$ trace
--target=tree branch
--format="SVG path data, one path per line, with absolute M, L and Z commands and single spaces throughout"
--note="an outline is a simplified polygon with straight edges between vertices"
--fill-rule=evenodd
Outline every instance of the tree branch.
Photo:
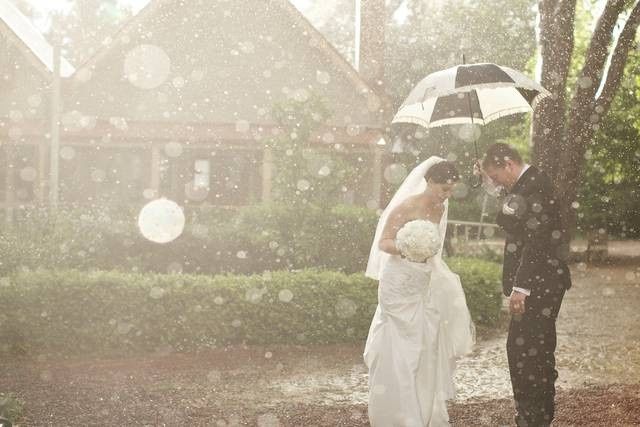
M 602 14 L 598 20 L 585 57 L 585 62 L 580 74 L 580 79 L 574 96 L 572 108 L 585 107 L 593 103 L 597 91 L 600 85 L 613 37 L 614 28 L 618 20 L 620 13 L 624 11 L 625 0 L 609 0 L 606 5 Z
M 596 101 L 597 106 L 601 107 L 605 113 L 607 111 L 620 84 L 630 49 L 632 48 L 640 21 L 640 1 L 636 3 L 630 14 L 619 37 L 614 50 L 606 77 L 602 92 Z

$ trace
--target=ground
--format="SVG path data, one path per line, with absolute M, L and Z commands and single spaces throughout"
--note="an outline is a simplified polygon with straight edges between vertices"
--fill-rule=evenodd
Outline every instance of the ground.
M 366 405 L 366 370 L 362 362 L 362 344 L 319 346 L 230 347 L 197 354 L 158 354 L 131 358 L 62 360 L 46 358 L 3 360 L 0 366 L 1 389 L 14 391 L 24 402 L 24 414 L 20 426 L 102 426 L 106 425 L 157 426 L 231 426 L 235 425 L 282 426 L 367 426 Z M 628 263 L 623 265 L 594 267 L 579 263 L 573 267 L 574 287 L 566 296 L 558 323 L 558 363 L 559 373 L 556 426 L 609 426 L 640 425 L 640 314 L 640 265 Z M 456 380 L 460 389 L 458 399 L 449 405 L 453 426 L 483 426 L 512 425 L 513 407 L 511 400 L 504 351 L 504 331 L 485 334 L 472 355 L 460 361 Z

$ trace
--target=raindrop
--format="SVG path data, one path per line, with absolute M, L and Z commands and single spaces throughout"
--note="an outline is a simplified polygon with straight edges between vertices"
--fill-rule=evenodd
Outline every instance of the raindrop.
M 116 328 L 116 331 L 118 334 L 125 335 L 129 333 L 133 327 L 133 325 L 129 323 L 125 322 L 119 322 Z
M 245 133 L 249 131 L 250 129 L 250 123 L 246 120 L 237 120 L 235 124 L 236 131 L 241 133 Z
M 256 303 L 260 302 L 265 291 L 260 289 L 254 288 L 249 288 L 245 293 L 245 299 L 248 301 L 252 303 Z
M 232 321 L 231 325 L 236 328 L 240 327 L 242 324 L 241 320 L 237 319 L 236 319 Z
M 334 135 L 330 132 L 327 132 L 323 134 L 322 138 L 323 142 L 328 143 L 333 143 L 335 139 Z
M 239 43 L 239 47 L 242 52 L 247 54 L 254 53 L 255 49 L 255 48 L 254 44 L 250 41 L 244 41 L 246 42 L 241 42 Z
M 144 190 L 143 191 L 143 197 L 146 199 L 153 199 L 157 197 L 156 190 L 148 188 Z M 96 176 L 102 176 L 104 179 L 104 172 L 97 170 L 96 171 L 102 172 L 102 174 Z
M 15 127 L 11 127 L 8 132 L 9 138 L 13 140 L 17 140 L 21 138 L 23 134 L 22 129 L 14 126 Z
M 495 228 L 493 227 L 484 227 L 483 232 L 484 235 L 489 238 L 494 236 L 495 232 Z
M 407 174 L 407 170 L 405 166 L 399 163 L 395 163 L 386 167 L 384 171 L 384 177 L 386 181 L 392 184 L 398 184 L 403 181 Z
M 177 76 L 172 79 L 172 84 L 176 89 L 180 89 L 184 87 L 186 83 L 186 81 L 183 77 L 179 76 Z
M 320 177 L 324 177 L 328 176 L 331 172 L 331 170 L 328 165 L 324 165 L 318 170 L 318 174 Z
M 378 208 L 378 201 L 373 199 L 371 199 L 366 202 L 366 205 L 369 210 L 370 209 L 374 210 Z
M 301 88 L 294 91 L 293 96 L 292 96 L 295 101 L 300 102 L 304 102 L 308 100 L 310 95 L 309 96 L 309 92 L 305 89 Z
M 278 295 L 279 300 L 283 302 L 290 302 L 293 298 L 293 294 L 290 290 L 286 289 L 282 290 L 281 290 Z
M 317 70 L 316 73 L 316 78 L 317 82 L 324 85 L 329 84 L 331 79 L 329 73 L 328 73 L 324 71 Z
M 212 370 L 208 372 L 207 376 L 207 380 L 210 382 L 218 382 L 221 380 L 222 376 L 221 372 L 217 370 Z
M 236 257 L 240 259 L 246 259 L 247 257 L 247 251 L 245 251 L 241 250 L 236 253 Z
M 164 83 L 168 77 L 170 72 L 170 60 L 167 54 L 158 46 L 144 44 L 136 47 L 127 53 L 124 62 L 124 75 L 132 85 L 142 89 L 152 89 L 157 87 Z
M 297 189 L 301 191 L 305 191 L 309 189 L 310 188 L 310 184 L 309 181 L 302 179 L 297 182 Z
M 517 245 L 513 243 L 509 243 L 506 248 L 508 252 L 515 252 L 517 249 Z
M 23 114 L 21 111 L 15 110 L 11 110 L 9 114 L 10 119 L 15 122 L 20 122 L 23 118 Z
M 346 133 L 350 136 L 356 136 L 360 134 L 361 130 L 360 126 L 352 124 L 351 124 L 347 126 Z
M 28 103 L 31 107 L 35 108 L 41 105 L 42 99 L 42 98 L 39 94 L 35 94 L 28 97 Z
M 579 78 L 577 83 L 578 83 L 579 86 L 584 89 L 591 87 L 593 85 L 593 81 L 590 77 L 586 76 Z
M 167 273 L 170 274 L 178 274 L 182 273 L 183 269 L 182 265 L 178 262 L 171 262 L 167 267 Z
M 91 173 L 91 177 L 92 181 L 97 183 L 104 182 L 105 178 L 106 178 L 106 174 L 103 170 L 99 169 L 94 169 Z
M 481 135 L 481 131 L 479 126 L 474 125 L 470 124 L 465 124 L 460 126 L 458 133 L 459 138 L 464 141 L 471 142 L 479 139 Z
M 163 297 L 165 293 L 165 291 L 163 288 L 157 287 L 153 287 L 150 292 L 149 295 L 152 299 L 159 299 Z
M 76 153 L 74 148 L 69 146 L 65 146 L 61 148 L 59 153 L 61 158 L 65 160 L 71 160 L 75 157 Z
M 452 196 L 456 199 L 460 199 L 464 198 L 468 195 L 469 191 L 469 187 L 464 183 L 460 182 L 454 186 L 452 192 Z
M 281 425 L 277 416 L 273 414 L 263 414 L 257 417 L 257 427 L 280 427 L 280 424 Z
M 183 147 L 181 143 L 177 142 L 169 142 L 165 144 L 164 149 L 165 154 L 169 157 L 175 158 L 181 156 L 183 152 Z
M 29 166 L 24 168 L 20 170 L 20 178 L 24 181 L 31 182 L 35 180 L 37 176 L 37 172 L 35 168 Z
M 167 243 L 179 237 L 184 229 L 185 221 L 184 211 L 174 202 L 167 199 L 157 199 L 146 204 L 141 210 L 138 219 L 138 227 L 143 236 L 149 240 L 158 243 Z
M 273 353 L 268 351 L 267 351 L 264 356 L 265 358 L 270 359 L 273 357 Z
M 82 68 L 76 73 L 75 73 L 74 77 L 77 81 L 81 83 L 85 83 L 89 81 L 92 77 L 92 73 L 90 69 L 86 68 Z
M 356 303 L 349 299 L 345 298 L 340 298 L 336 304 L 335 309 L 337 316 L 341 318 L 348 318 L 354 316 L 357 310 L 357 306 Z
M 579 202 L 575 201 L 573 203 L 572 201 L 571 207 L 574 209 L 578 209 L 580 206 Z

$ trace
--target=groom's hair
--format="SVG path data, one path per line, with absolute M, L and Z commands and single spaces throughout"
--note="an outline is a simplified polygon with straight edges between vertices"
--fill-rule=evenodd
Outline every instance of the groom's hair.
M 482 161 L 483 170 L 489 167 L 502 168 L 506 167 L 507 160 L 511 160 L 518 164 L 522 164 L 522 159 L 518 151 L 509 145 L 504 143 L 494 143 L 489 146 Z
M 425 180 L 429 181 L 430 179 L 437 184 L 449 184 L 457 182 L 460 180 L 460 175 L 457 170 L 455 166 L 452 162 L 446 161 L 441 161 L 430 167 L 427 171 L 425 175 Z

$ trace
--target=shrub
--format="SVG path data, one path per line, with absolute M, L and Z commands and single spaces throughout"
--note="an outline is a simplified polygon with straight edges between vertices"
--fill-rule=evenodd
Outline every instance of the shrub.
M 7 419 L 14 424 L 22 417 L 23 411 L 23 402 L 19 399 L 18 399 L 14 393 L 6 393 L 0 392 L 0 417 Z
M 228 344 L 269 344 L 280 343 L 297 344 L 349 342 L 364 342 L 377 300 L 376 283 L 362 275 L 320 270 L 282 271 L 253 275 L 216 275 L 143 274 L 96 271 L 90 272 L 41 270 L 17 274 L 0 282 L 0 300 L 11 309 L 0 314 L 0 352 L 38 354 L 150 352 L 167 350 L 192 351 Z M 452 269 L 460 274 L 473 318 L 480 324 L 492 325 L 497 320 L 500 308 L 499 283 L 499 266 L 487 262 L 463 259 L 451 261 Z
M 213 274 L 224 273 L 251 274 L 268 270 L 312 268 L 325 268 L 354 273 L 364 269 L 377 219 L 375 212 L 364 208 L 352 206 L 340 206 L 324 209 L 309 205 L 295 207 L 273 204 L 242 207 L 235 212 L 219 208 L 191 209 L 186 212 L 187 221 L 184 232 L 175 240 L 167 244 L 159 244 L 148 241 L 137 230 L 137 213 L 133 208 L 108 211 L 97 207 L 65 209 L 55 215 L 44 209 L 23 210 L 14 224 L 4 224 L 0 232 L 0 276 L 25 268 L 30 269 L 44 268 L 96 269 L 133 271 L 203 273 Z
M 459 275 L 464 288 L 468 306 L 473 318 L 476 323 L 483 325 L 495 325 L 499 319 L 502 302 L 501 275 L 501 269 L 500 265 L 496 263 L 469 258 L 453 258 L 446 261 L 451 269 Z

